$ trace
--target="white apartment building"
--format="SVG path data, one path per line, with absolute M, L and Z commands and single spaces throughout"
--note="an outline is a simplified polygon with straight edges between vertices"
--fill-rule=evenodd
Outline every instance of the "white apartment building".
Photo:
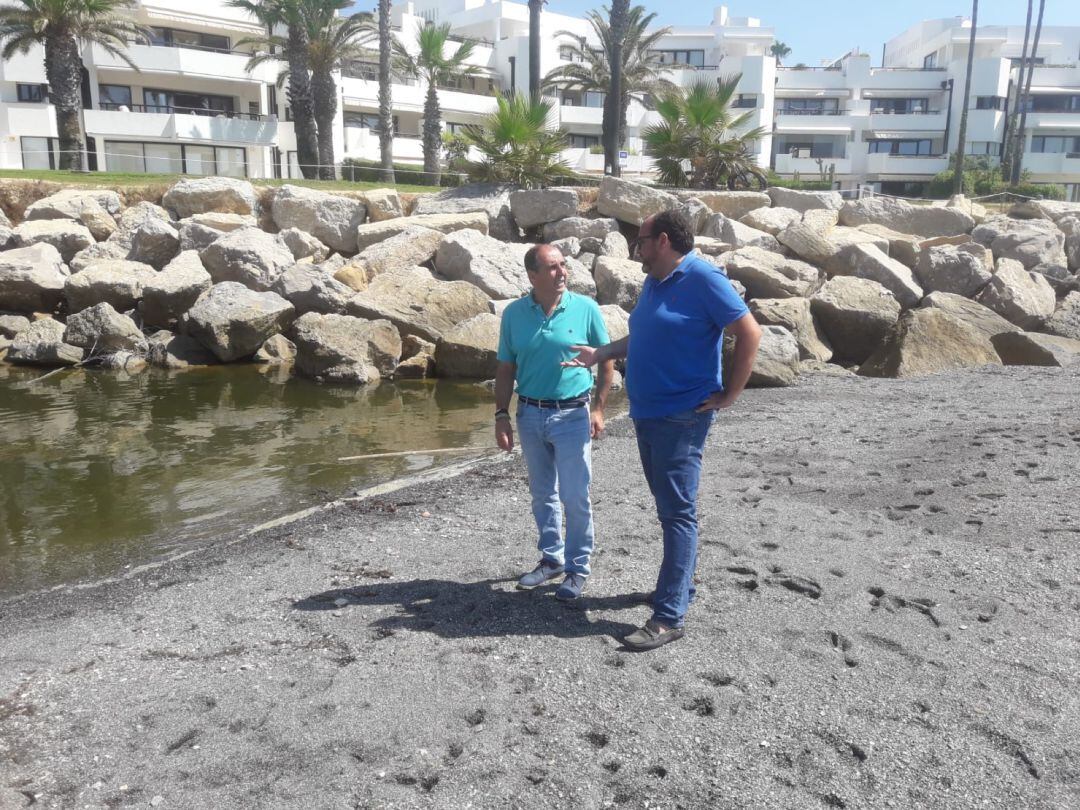
M 839 189 L 868 184 L 882 192 L 919 195 L 923 183 L 948 165 L 948 155 L 956 149 L 970 28 L 963 18 L 923 21 L 884 45 L 880 67 L 873 67 L 871 55 L 854 52 L 822 67 L 779 67 L 769 52 L 776 33 L 754 18 L 736 18 L 720 5 L 707 25 L 674 27 L 658 44 L 671 81 L 681 84 L 741 74 L 736 105 L 752 112 L 748 126 L 764 127 L 768 134 L 757 143 L 758 161 L 783 176 L 832 177 Z M 92 168 L 114 171 L 175 172 L 260 177 L 299 176 L 285 93 L 274 87 L 280 68 L 271 61 L 250 74 L 244 68 L 252 50 L 236 44 L 261 32 L 257 22 L 217 0 L 140 0 L 136 18 L 154 31 L 153 43 L 128 47 L 137 71 L 95 47 L 84 52 L 84 117 Z M 454 35 L 478 41 L 473 60 L 481 75 L 457 80 L 439 91 L 444 128 L 451 132 L 493 111 L 497 93 L 528 90 L 528 10 L 525 3 L 502 0 L 413 0 L 392 5 L 394 35 L 412 50 L 417 25 L 449 22 Z M 1041 36 L 1023 161 L 1034 182 L 1064 184 L 1071 199 L 1080 199 L 1080 28 L 1045 27 Z M 55 116 L 49 103 L 40 49 L 0 64 L 0 168 L 46 168 L 57 165 Z M 1017 64 L 1022 46 L 1024 26 L 980 27 L 977 37 L 967 136 L 969 154 L 999 156 L 1007 115 L 1015 109 Z M 376 57 L 354 65 L 339 76 L 340 105 L 334 136 L 337 158 L 378 159 Z M 580 172 L 602 172 L 600 142 L 603 94 L 558 91 L 551 123 L 567 132 L 571 146 L 563 156 Z M 406 163 L 420 163 L 424 88 L 412 79 L 395 75 L 392 90 L 395 120 L 394 159 Z M 541 19 L 541 67 L 544 75 L 568 59 L 566 30 L 593 39 L 586 20 L 545 11 Z M 642 153 L 642 132 L 660 118 L 637 100 L 628 109 L 626 174 L 648 174 L 651 162 Z

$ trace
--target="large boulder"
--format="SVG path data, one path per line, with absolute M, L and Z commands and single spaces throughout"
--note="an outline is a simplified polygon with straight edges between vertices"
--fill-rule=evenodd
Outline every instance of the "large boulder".
M 574 237 L 580 240 L 591 238 L 602 240 L 608 234 L 619 230 L 618 221 L 613 218 L 600 218 L 594 219 L 573 216 L 545 224 L 542 229 L 542 242 L 550 242 L 568 237 Z
M 1064 249 L 1068 269 L 1074 272 L 1080 271 L 1080 214 L 1071 214 L 1061 218 L 1057 222 L 1058 228 L 1064 236 Z
M 482 379 L 490 379 L 494 377 L 497 364 L 497 353 L 500 323 L 500 318 L 490 313 L 481 313 L 455 326 L 445 333 L 436 345 L 435 363 L 439 377 Z
M 750 310 L 759 324 L 782 327 L 792 334 L 798 348 L 799 360 L 816 360 L 824 362 L 831 360 L 833 353 L 826 337 L 813 318 L 809 299 L 796 297 L 773 299 L 755 299 L 749 302 Z
M 724 266 L 729 277 L 741 283 L 749 298 L 785 298 L 794 296 L 805 297 L 813 293 L 819 284 L 820 274 L 817 268 L 805 262 L 756 247 L 746 247 L 724 255 Z
M 13 227 L 11 221 L 4 212 L 0 208 L 0 250 L 6 249 L 13 238 Z
M 298 228 L 289 228 L 279 232 L 279 236 L 297 261 L 306 261 L 313 264 L 321 263 L 328 258 L 330 251 L 323 243 L 309 233 Z
M 919 252 L 920 238 L 914 235 L 901 233 L 883 225 L 876 224 L 860 225 L 859 230 L 886 241 L 888 246 L 886 251 L 890 257 L 895 259 L 912 269 L 916 268 Z
M 593 269 L 593 275 L 596 285 L 598 303 L 602 305 L 609 304 L 617 305 L 629 312 L 633 310 L 643 287 L 645 276 L 642 265 L 636 261 L 602 256 L 596 258 Z
M 859 367 L 859 375 L 879 377 L 906 377 L 937 373 L 966 367 L 1001 364 L 992 342 L 985 334 L 940 309 L 922 308 L 907 312 L 900 319 L 884 344 Z
M 80 272 L 95 264 L 105 261 L 127 259 L 130 252 L 130 244 L 126 245 L 109 240 L 104 242 L 98 242 L 76 253 L 68 264 L 71 273 Z
M 345 315 L 348 311 L 348 302 L 356 292 L 350 287 L 309 263 L 295 265 L 282 273 L 275 281 L 271 290 L 284 298 L 294 306 L 297 315 L 313 312 L 325 314 L 333 313 Z
M 73 365 L 82 361 L 84 354 L 83 349 L 63 342 L 65 325 L 49 317 L 34 322 L 13 339 L 5 359 L 11 363 L 32 365 L 61 366 Z
M 4 338 L 11 339 L 29 327 L 31 322 L 29 318 L 15 313 L 6 313 L 0 312 L 0 338 Z
M 269 291 L 279 275 L 294 264 L 292 253 L 280 238 L 256 228 L 243 228 L 222 235 L 201 254 L 202 262 L 215 283 L 230 281 L 238 282 L 257 291 Z
M 702 233 L 709 217 L 714 212 L 697 197 L 690 197 L 684 198 L 680 197 L 680 201 L 675 210 L 683 216 L 690 225 L 693 234 Z
M 790 209 L 803 213 L 809 210 L 822 209 L 838 211 L 844 206 L 844 200 L 838 191 L 807 191 L 774 187 L 770 187 L 767 191 L 773 207 Z
M 884 225 L 896 231 L 929 237 L 955 235 L 970 232 L 975 225 L 973 217 L 958 208 L 943 208 L 913 205 L 904 201 L 888 197 L 870 197 L 845 202 L 840 211 L 839 222 L 852 227 L 869 224 Z
M 775 236 L 792 224 L 801 221 L 802 213 L 794 209 L 778 207 L 776 208 L 759 208 L 750 212 L 739 219 L 741 223 L 749 227 Z
M 722 224 L 720 236 L 724 241 L 732 245 L 735 249 L 750 247 L 759 248 L 780 253 L 780 245 L 777 240 L 772 234 L 747 226 L 736 220 L 728 218 Z
M 440 275 L 451 280 L 466 281 L 476 286 L 493 299 L 517 298 L 527 291 L 530 287 L 523 261 L 529 245 L 501 242 L 472 229 L 465 229 L 449 233 L 439 246 L 435 258 L 435 268 Z
M 828 281 L 811 297 L 811 311 L 831 344 L 836 359 L 862 363 L 881 346 L 899 316 L 901 309 L 895 298 L 885 287 L 871 280 L 838 275 Z
M 573 189 L 548 188 L 550 189 L 520 190 L 510 193 L 509 200 L 512 214 L 518 226 L 526 229 L 574 216 L 577 212 L 579 197 Z
M 125 250 L 130 250 L 135 232 L 143 225 L 152 220 L 158 220 L 170 224 L 174 224 L 173 220 L 163 207 L 148 201 L 141 201 L 124 209 L 119 215 L 117 223 L 117 230 L 107 239 L 108 243 L 117 245 Z M 119 257 L 126 258 L 126 254 Z
M 446 238 L 446 234 L 441 231 L 421 226 L 413 226 L 388 239 L 368 246 L 335 273 L 335 277 L 357 290 L 364 290 L 370 281 L 381 274 L 410 268 L 432 262 L 440 246 Z
M 88 189 L 64 189 L 54 194 L 36 201 L 27 207 L 24 213 L 24 221 L 47 219 L 66 219 L 74 221 L 87 227 L 97 241 L 102 241 L 108 238 L 117 228 L 115 217 L 120 213 L 121 205 L 120 198 L 116 191 Z
M 186 251 L 179 254 L 161 271 L 148 280 L 143 288 L 139 311 L 145 324 L 166 327 L 178 322 L 182 315 L 190 309 L 202 294 L 208 291 L 214 282 L 205 269 L 196 251 Z
M 140 329 L 131 318 L 118 312 L 107 302 L 102 302 L 72 315 L 68 318 L 63 336 L 63 342 L 86 349 L 96 355 L 120 351 L 126 351 L 145 354 L 148 348 L 147 340 Z
M 1080 341 L 1060 336 L 1020 331 L 1000 334 L 993 338 L 993 345 L 1004 365 L 1030 365 L 1064 367 L 1080 361 Z
M 601 181 L 597 203 L 599 213 L 633 225 L 639 226 L 649 217 L 661 211 L 676 208 L 679 200 L 672 194 L 637 183 L 607 175 Z
M 1080 292 L 1072 292 L 1059 302 L 1053 314 L 1046 322 L 1044 326 L 1045 331 L 1051 334 L 1076 340 L 1080 340 Z
M 801 259 L 824 268 L 838 250 L 828 237 L 834 225 L 812 217 L 808 219 L 804 216 L 803 220 L 792 223 L 776 236 L 777 241 Z
M 567 289 L 572 292 L 594 298 L 597 294 L 596 284 L 591 269 L 592 261 L 588 267 L 582 262 L 574 258 L 566 257 L 567 278 L 566 283 Z
M 624 236 L 619 232 L 612 232 L 605 236 L 601 242 L 598 255 L 621 259 L 631 259 L 629 244 Z
M 1019 261 L 1003 258 L 998 260 L 992 278 L 977 298 L 978 302 L 1025 330 L 1037 329 L 1054 314 L 1056 298 L 1052 287 L 1042 275 L 1026 271 Z
M 362 252 L 368 247 L 402 233 L 410 228 L 420 226 L 446 233 L 466 229 L 473 229 L 487 236 L 489 224 L 487 216 L 481 212 L 457 214 L 441 214 L 417 215 L 361 225 L 357 230 L 357 249 Z
M 747 191 L 717 191 L 694 190 L 678 193 L 680 197 L 690 197 L 698 199 L 706 205 L 712 212 L 722 214 L 727 218 L 739 219 L 754 210 L 769 207 L 771 203 L 769 195 L 763 192 Z
M 150 219 L 138 227 L 131 237 L 131 249 L 127 258 L 150 265 L 157 270 L 161 269 L 175 257 L 181 248 L 178 230 L 169 223 L 156 219 Z
M 927 292 L 937 291 L 952 293 L 969 297 L 973 297 L 991 280 L 992 274 L 978 245 L 973 243 L 958 245 L 941 245 L 920 250 L 916 270 L 918 280 Z
M 252 184 L 244 180 L 218 176 L 180 180 L 165 192 L 162 199 L 162 206 L 173 213 L 178 220 L 197 214 L 212 212 L 231 213 L 247 215 L 257 214 L 257 195 Z
M 296 354 L 296 346 L 285 336 L 280 334 L 272 336 L 266 340 L 254 356 L 254 362 L 278 365 L 290 365 L 295 362 Z
M 783 387 L 793 385 L 798 378 L 800 354 L 796 339 L 785 327 L 774 325 L 763 325 L 762 336 L 747 385 L 751 387 Z
M 181 251 L 196 250 L 203 251 L 225 233 L 248 227 L 257 227 L 257 222 L 254 216 L 211 212 L 203 214 L 198 214 L 180 221 L 178 227 Z
M 271 209 L 275 225 L 281 230 L 296 228 L 313 236 L 334 251 L 349 254 L 357 253 L 357 229 L 366 219 L 366 205 L 360 200 L 293 185 L 283 185 L 274 195 Z
M 519 237 L 518 228 L 512 216 L 509 199 L 514 187 L 494 184 L 472 184 L 458 188 L 448 189 L 438 194 L 426 194 L 419 197 L 412 212 L 413 217 L 430 215 L 443 216 L 482 215 L 484 222 L 483 231 L 495 238 L 505 241 L 516 241 Z M 436 228 L 445 232 L 474 226 L 470 224 L 460 224 L 455 227 Z M 433 227 L 426 222 L 416 222 Z
M 209 349 L 222 363 L 249 357 L 272 335 L 285 331 L 295 318 L 295 309 L 290 303 L 274 292 L 257 292 L 237 282 L 227 281 L 214 285 L 189 311 L 184 320 L 184 330 Z
M 17 248 L 23 248 L 42 243 L 55 247 L 65 262 L 70 262 L 76 253 L 96 243 L 94 237 L 85 226 L 73 221 L 64 219 L 45 219 L 24 222 L 15 228 L 12 235 L 12 244 Z
M 610 304 L 599 307 L 610 341 L 617 341 L 629 335 L 629 313 L 619 305 Z
M 437 343 L 440 338 L 458 324 L 480 314 L 488 312 L 489 297 L 475 286 L 463 281 L 439 281 L 425 268 L 415 267 L 381 274 L 374 279 L 366 290 L 357 294 L 349 301 L 348 313 L 366 319 L 384 319 L 393 323 L 403 337 L 411 335 Z
M 0 310 L 11 310 L 19 312 L 52 312 L 62 300 L 68 271 L 58 250 L 52 244 L 40 243 L 31 246 L 0 252 Z
M 287 335 L 296 347 L 295 369 L 302 375 L 326 381 L 364 385 L 376 383 L 382 378 L 391 376 L 400 359 L 402 347 L 398 330 L 387 320 L 370 321 L 346 315 L 309 313 L 298 318 Z
M 369 222 L 379 222 L 403 216 L 406 211 L 399 194 L 396 189 L 384 188 L 364 191 L 364 196 Z
M 874 244 L 854 244 L 841 250 L 830 263 L 833 273 L 837 275 L 846 275 L 873 280 L 879 283 L 891 292 L 903 308 L 910 308 L 916 306 L 923 296 L 923 289 L 916 283 L 910 268 L 889 256 Z
M 157 276 L 153 268 L 145 264 L 127 260 L 114 260 L 97 263 L 66 279 L 64 293 L 69 311 L 73 313 L 106 301 L 120 313 L 134 308 L 143 295 L 143 288 Z
M 164 330 L 150 336 L 149 340 L 148 361 L 154 367 L 173 370 L 186 369 L 195 366 L 215 365 L 219 360 L 212 352 L 195 339 L 187 335 L 176 335 Z
M 1019 331 L 1019 327 L 1009 322 L 993 311 L 977 302 L 957 294 L 941 292 L 932 292 L 923 299 L 920 305 L 923 308 L 933 308 L 940 309 L 951 316 L 963 321 L 988 337 L 1004 332 Z
M 972 235 L 978 242 L 989 247 L 995 257 L 1017 260 L 1030 270 L 1040 265 L 1056 265 L 1063 268 L 1068 264 L 1064 250 L 1065 236 L 1053 223 L 1043 220 L 1018 220 L 994 216 L 975 229 Z

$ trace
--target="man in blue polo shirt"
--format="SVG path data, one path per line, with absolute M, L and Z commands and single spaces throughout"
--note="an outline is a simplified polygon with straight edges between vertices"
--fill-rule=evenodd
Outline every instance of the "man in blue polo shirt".
M 596 401 L 590 409 L 591 371 L 581 367 L 564 367 L 560 364 L 574 355 L 571 346 L 581 343 L 597 348 L 610 341 L 599 308 L 593 300 L 566 290 L 567 271 L 564 257 L 557 247 L 541 243 L 529 249 L 524 260 L 532 291 L 505 308 L 501 322 L 495 392 L 496 400 L 495 431 L 498 447 L 509 452 L 513 447 L 513 429 L 508 410 L 516 379 L 518 392 L 517 425 L 529 476 L 532 509 L 539 533 L 538 547 L 542 557 L 535 569 L 519 578 L 519 589 L 531 589 L 565 573 L 566 577 L 555 593 L 560 601 L 579 598 L 589 575 L 594 536 L 589 486 L 591 479 L 591 438 L 598 436 L 604 427 L 603 413 L 612 378 L 613 361 L 602 362 L 598 372 Z M 562 531 L 562 516 L 565 520 L 565 542 Z
M 696 502 L 704 444 L 716 410 L 732 406 L 748 381 L 761 337 L 760 328 L 724 274 L 693 253 L 694 234 L 686 218 L 674 211 L 666 211 L 644 220 L 634 245 L 648 276 L 629 322 L 629 336 L 596 350 L 575 346 L 580 353 L 571 364 L 586 367 L 618 357 L 627 357 L 626 386 L 643 470 L 656 504 L 663 531 L 663 558 L 652 600 L 653 615 L 642 628 L 623 639 L 630 649 L 649 650 L 682 637 L 685 617 L 692 596 L 698 544 Z M 721 381 L 721 354 L 725 328 L 737 341 L 727 388 Z

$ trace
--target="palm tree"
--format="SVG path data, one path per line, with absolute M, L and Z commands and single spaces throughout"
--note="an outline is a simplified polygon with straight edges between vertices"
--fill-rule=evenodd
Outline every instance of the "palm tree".
M 1008 117 L 1006 128 L 1005 146 L 1001 161 L 1003 177 L 1011 176 L 1011 166 L 1015 157 L 1017 126 L 1021 102 L 1025 63 L 1027 58 L 1033 8 L 1033 0 L 1028 0 L 1026 21 L 1022 52 L 1017 78 L 1016 104 L 1012 115 Z
M 540 21 L 541 9 L 547 0 L 528 0 L 529 18 L 529 96 L 534 99 L 539 99 L 541 90 L 540 61 Z
M 60 167 L 82 172 L 84 144 L 81 122 L 82 96 L 82 48 L 96 44 L 134 69 L 139 70 L 123 49 L 132 41 L 148 41 L 149 30 L 133 21 L 135 0 L 19 0 L 16 4 L 0 6 L 0 57 L 7 61 L 17 53 L 26 54 L 33 45 L 42 45 L 50 101 L 55 106 L 60 156 Z
M 332 74 L 344 65 L 368 55 L 363 43 L 373 30 L 371 14 L 363 12 L 340 18 L 337 13 L 352 4 L 347 0 L 299 0 L 298 9 L 308 39 L 308 64 L 310 68 L 314 119 L 316 124 L 318 155 L 318 175 L 320 179 L 335 180 L 334 123 L 337 113 L 337 86 Z M 247 62 L 246 69 L 250 72 L 265 61 L 277 61 L 274 51 L 287 46 L 286 38 L 271 34 L 263 36 L 241 40 L 238 45 L 252 45 L 259 49 Z M 287 65 L 279 76 L 278 83 L 282 86 L 290 76 L 291 70 Z
M 737 74 L 714 83 L 699 79 L 686 89 L 677 89 L 663 97 L 656 105 L 663 122 L 649 127 L 644 132 L 645 152 L 655 159 L 658 178 L 662 184 L 679 187 L 702 188 L 765 186 L 765 171 L 758 166 L 749 144 L 765 135 L 765 128 L 756 128 L 741 134 L 734 131 L 747 124 L 753 114 L 752 110 L 733 117 L 730 106 L 741 76 Z
M 770 54 L 776 58 L 777 65 L 780 65 L 783 59 L 787 57 L 791 52 L 791 48 L 781 41 L 775 41 L 770 48 Z
M 1045 4 L 1045 0 L 1040 0 L 1035 33 L 1028 65 L 1022 97 L 1020 103 L 1021 116 L 1017 134 L 1017 139 L 1011 168 L 1012 174 L 1010 181 L 1013 186 L 1020 182 L 1022 170 L 1023 154 L 1025 146 L 1027 112 L 1030 101 L 1030 91 L 1042 26 Z
M 446 46 L 450 40 L 450 23 L 438 25 L 419 23 L 416 33 L 417 54 L 410 54 L 396 38 L 393 43 L 395 58 L 400 72 L 423 80 L 427 86 L 424 108 L 423 141 L 424 173 L 430 183 L 438 186 L 441 176 L 440 157 L 442 149 L 441 128 L 441 116 L 437 88 L 458 77 L 475 76 L 480 72 L 478 66 L 467 64 L 474 51 L 475 43 L 467 39 L 461 41 L 451 55 L 445 55 Z
M 293 124 L 301 173 L 305 179 L 317 179 L 319 162 L 317 126 L 314 115 L 314 101 L 309 62 L 309 37 L 301 9 L 301 0 L 227 0 L 227 5 L 245 10 L 271 31 L 278 26 L 285 26 L 287 34 L 283 41 L 285 60 L 288 65 L 288 101 Z
M 561 158 L 561 151 L 566 148 L 566 138 L 563 132 L 548 130 L 546 124 L 552 104 L 522 95 L 498 98 L 496 111 L 488 116 L 481 126 L 470 126 L 465 128 L 465 140 L 480 151 L 482 158 L 478 161 L 469 161 L 465 168 L 471 179 L 484 182 L 510 183 L 531 188 L 546 185 L 556 178 L 572 174 L 570 168 Z
M 658 95 L 674 89 L 675 85 L 664 78 L 665 68 L 654 48 L 658 40 L 671 32 L 667 27 L 649 31 L 649 27 L 657 15 L 647 14 L 642 6 L 633 6 L 628 12 L 626 32 L 621 50 L 622 80 L 618 136 L 619 147 L 625 142 L 625 120 L 631 97 L 640 100 L 645 94 Z M 611 83 L 611 53 L 614 39 L 609 21 L 594 11 L 585 15 L 602 47 L 598 50 L 590 47 L 585 37 L 566 31 L 558 31 L 555 36 L 572 38 L 575 42 L 568 46 L 572 62 L 550 71 L 544 79 L 545 85 L 584 92 L 608 93 Z M 607 132 L 607 104 L 605 99 L 605 132 Z
M 953 194 L 963 194 L 965 145 L 967 129 L 973 61 L 977 28 L 978 0 L 972 0 L 972 9 L 971 28 L 967 58 L 965 84 L 964 92 L 962 97 L 961 114 L 958 132 L 958 144 L 953 181 Z
M 390 30 L 390 0 L 379 0 L 378 11 L 379 83 L 378 97 L 380 128 L 379 135 L 381 166 L 380 181 L 395 184 L 395 177 L 392 153 L 393 131 L 393 124 L 391 90 L 391 48 L 392 36 Z
M 623 54 L 625 37 L 628 29 L 629 0 L 613 0 L 610 10 L 610 42 L 606 44 L 610 68 L 610 84 L 604 101 L 602 131 L 605 151 L 605 171 L 616 177 L 621 175 L 618 154 L 625 117 L 620 103 L 624 94 Z

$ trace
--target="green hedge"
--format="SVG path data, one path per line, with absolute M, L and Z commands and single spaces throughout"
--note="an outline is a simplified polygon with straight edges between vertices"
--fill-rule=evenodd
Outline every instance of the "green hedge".
M 1023 181 L 1015 186 L 1010 186 L 991 172 L 975 171 L 964 171 L 964 192 L 969 197 L 980 197 L 1003 193 L 1010 193 L 1039 199 L 1058 200 L 1065 200 L 1065 190 L 1062 186 L 1054 184 L 1037 184 Z M 947 199 L 952 196 L 953 190 L 954 170 L 950 169 L 938 173 L 927 185 L 927 195 L 933 199 Z
M 826 180 L 806 180 L 801 178 L 798 180 L 791 178 L 784 178 L 770 171 L 767 176 L 768 186 L 797 190 L 816 191 L 828 191 L 833 190 L 833 184 Z
M 342 161 L 341 168 L 341 179 L 352 182 L 381 182 L 381 162 L 350 158 Z M 434 186 L 433 178 L 415 165 L 394 163 L 395 182 L 406 184 Z M 441 175 L 439 185 L 443 187 L 454 187 L 463 185 L 468 181 L 463 174 L 444 171 Z

